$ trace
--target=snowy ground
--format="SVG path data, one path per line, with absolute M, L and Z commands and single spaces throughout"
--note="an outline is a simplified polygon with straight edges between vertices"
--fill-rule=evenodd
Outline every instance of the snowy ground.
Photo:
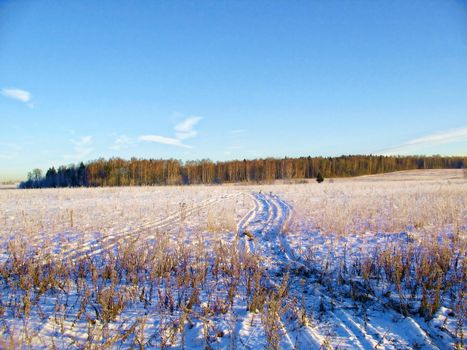
M 467 216 L 466 209 L 467 188 L 462 171 L 429 171 L 327 181 L 322 184 L 118 188 L 92 189 L 8 190 L 0 192 L 0 217 L 3 248 L 0 276 L 2 295 L 0 307 L 0 331 L 4 340 L 0 347 L 63 348 L 120 348 L 142 347 L 146 348 L 237 349 L 277 348 L 286 349 L 436 349 L 465 348 L 461 335 L 466 333 L 465 309 L 466 239 Z M 424 302 L 432 313 L 428 317 L 419 311 Z

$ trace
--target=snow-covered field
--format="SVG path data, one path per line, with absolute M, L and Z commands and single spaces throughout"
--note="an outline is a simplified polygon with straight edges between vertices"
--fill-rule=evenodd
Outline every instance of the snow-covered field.
M 467 184 L 463 170 L 431 170 L 406 172 L 302 184 L 62 189 L 0 191 L 0 222 L 2 245 L 0 260 L 0 348 L 90 348 L 283 349 L 436 349 L 465 348 L 466 320 L 466 282 Z

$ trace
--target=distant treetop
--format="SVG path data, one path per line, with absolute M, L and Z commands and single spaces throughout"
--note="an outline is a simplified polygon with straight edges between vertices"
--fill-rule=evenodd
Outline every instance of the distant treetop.
M 216 162 L 209 160 L 190 161 L 184 162 L 174 159 L 141 159 L 133 158 L 129 160 L 118 158 L 100 159 L 84 164 L 56 167 L 50 167 L 44 177 L 40 169 L 34 169 L 28 176 L 28 180 L 20 184 L 20 188 L 65 187 L 94 186 L 119 186 L 164 185 L 212 184 L 244 182 L 269 183 L 278 180 L 310 179 L 314 178 L 321 183 L 325 177 L 345 177 L 376 174 L 403 170 L 422 169 L 464 168 L 465 157 L 380 156 L 366 155 L 350 155 L 337 157 L 327 157 L 273 158 Z

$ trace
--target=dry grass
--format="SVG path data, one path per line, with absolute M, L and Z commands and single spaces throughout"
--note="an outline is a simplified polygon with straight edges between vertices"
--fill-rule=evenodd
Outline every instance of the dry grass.
M 80 348 L 109 347 L 119 342 L 127 345 L 145 347 L 153 345 L 163 348 L 179 343 L 185 324 L 200 320 L 206 324 L 205 335 L 207 345 L 223 332 L 209 323 L 209 318 L 231 312 L 236 298 L 246 298 L 260 312 L 265 306 L 265 300 L 258 301 L 272 292 L 262 286 L 265 275 L 257 259 L 245 252 L 239 255 L 235 245 L 226 245 L 220 240 L 216 242 L 213 251 L 207 250 L 201 237 L 190 245 L 183 242 L 170 243 L 162 233 L 153 246 L 130 244 L 121 245 L 114 251 L 109 251 L 100 259 L 63 260 L 57 257 L 35 259 L 17 246 L 10 244 L 6 252 L 6 260 L 0 264 L 0 283 L 2 290 L 8 290 L 8 296 L 2 304 L 2 317 L 15 318 L 24 321 L 24 325 L 19 331 L 21 344 L 32 346 L 35 336 L 27 320 L 52 316 L 57 338 L 72 337 L 76 333 L 84 333 L 85 337 L 66 344 Z M 157 321 L 150 338 L 144 337 L 147 324 L 141 316 L 148 313 Z M 53 305 L 52 315 L 46 315 L 43 309 L 48 304 Z M 126 312 L 130 309 L 140 310 L 138 318 Z M 7 327 L 0 331 L 5 335 L 12 334 Z M 202 302 L 200 295 L 207 296 L 208 302 Z M 42 345 L 50 346 L 53 336 Z M 271 300 L 266 309 L 271 310 Z
M 425 172 L 413 171 L 408 174 L 404 172 L 386 175 L 339 180 L 317 184 L 286 186 L 280 189 L 284 197 L 292 203 L 296 212 L 295 218 L 296 226 L 306 225 L 310 228 L 320 229 L 322 233 L 335 233 L 343 235 L 384 232 L 384 233 L 414 231 L 437 232 L 463 232 L 467 223 L 467 182 L 461 177 L 464 172 L 454 170 Z M 404 181 L 404 175 L 409 178 Z
M 219 326 L 219 320 L 235 314 L 234 309 L 240 307 L 261 319 L 268 349 L 278 349 L 284 331 L 284 320 L 296 319 L 299 324 L 309 326 L 312 313 L 325 314 L 324 301 L 306 306 L 294 292 L 298 285 L 318 284 L 335 298 L 351 299 L 364 315 L 368 302 L 378 302 L 405 315 L 420 315 L 429 322 L 442 306 L 449 308 L 458 321 L 454 336 L 458 348 L 464 347 L 465 301 L 465 282 L 467 278 L 466 208 L 467 188 L 462 172 L 435 172 L 425 174 L 399 174 L 305 184 L 245 187 L 201 187 L 78 189 L 0 191 L 0 219 L 4 244 L 0 267 L 0 288 L 3 294 L 0 303 L 0 347 L 11 348 L 40 346 L 51 348 L 111 348 L 117 345 L 135 348 L 186 346 L 185 331 L 201 324 L 204 349 L 209 349 L 230 330 Z M 294 215 L 284 232 L 306 268 L 270 277 L 264 257 L 238 248 L 237 223 L 253 204 L 247 195 L 226 196 L 251 189 L 278 193 L 293 206 Z M 367 244 L 365 237 L 374 238 L 379 234 L 397 237 L 383 246 Z M 70 254 L 83 243 L 93 240 L 92 250 L 100 254 Z M 307 246 L 307 234 L 317 231 L 324 244 Z M 172 217 L 168 226 L 160 228 L 152 223 Z M 201 205 L 222 195 L 226 197 L 212 205 Z M 351 240 L 362 243 L 360 249 L 350 248 Z M 232 344 L 236 344 L 233 320 L 231 328 Z M 41 329 L 40 322 L 47 323 L 47 329 Z M 327 337 L 324 346 L 331 346 Z

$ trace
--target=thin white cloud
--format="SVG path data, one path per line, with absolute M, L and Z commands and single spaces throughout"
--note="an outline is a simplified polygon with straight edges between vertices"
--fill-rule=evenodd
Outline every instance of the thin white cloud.
M 74 154 L 65 155 L 64 158 L 73 161 L 81 161 L 85 160 L 86 157 L 92 153 L 93 149 L 91 145 L 92 145 L 92 136 L 83 136 L 78 139 L 70 139 L 70 141 L 74 146 Z
M 193 148 L 192 146 L 188 145 L 182 143 L 180 139 L 176 138 L 166 137 L 158 135 L 143 135 L 138 137 L 138 139 L 142 141 L 159 143 L 169 145 L 187 148 Z
M 131 145 L 137 142 L 132 138 L 125 135 L 119 135 L 115 140 L 113 146 L 112 144 L 109 148 L 114 150 L 118 150 L 127 148 Z
M 195 137 L 198 133 L 195 127 L 202 118 L 196 116 L 192 116 L 187 118 L 181 122 L 175 125 L 174 129 L 175 133 L 175 137 L 169 137 L 158 135 L 143 135 L 138 137 L 138 140 L 147 142 L 151 142 L 164 144 L 174 146 L 188 148 L 194 148 L 191 146 L 183 143 L 182 141 L 188 139 Z
M 180 140 L 182 140 L 192 138 L 196 136 L 197 132 L 194 128 L 198 122 L 202 119 L 201 117 L 193 116 L 187 118 L 175 126 L 176 138 Z
M 387 155 L 392 155 L 410 152 L 414 152 L 421 147 L 431 146 L 433 145 L 442 144 L 461 141 L 467 141 L 467 127 L 458 128 L 450 130 L 436 133 L 426 136 L 418 138 L 411 140 L 399 145 L 382 151 L 381 153 Z
M 25 90 L 14 88 L 4 88 L 0 90 L 0 93 L 4 96 L 11 99 L 17 100 L 21 102 L 26 103 L 29 107 L 33 108 L 33 105 L 31 101 L 32 96 L 30 92 Z

